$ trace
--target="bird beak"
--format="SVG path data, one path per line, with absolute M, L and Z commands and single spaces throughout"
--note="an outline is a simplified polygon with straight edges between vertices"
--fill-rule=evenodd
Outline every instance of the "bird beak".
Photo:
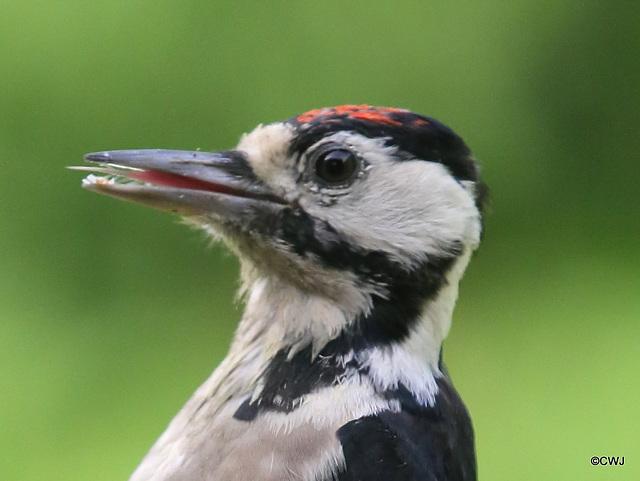
M 209 216 L 212 220 L 238 222 L 247 227 L 261 218 L 270 211 L 275 212 L 283 208 L 288 203 L 274 194 L 256 177 L 242 152 L 232 151 L 213 153 L 194 151 L 151 150 L 122 150 L 91 153 L 84 156 L 84 160 L 96 165 L 69 168 L 93 172 L 83 180 L 82 186 L 89 190 L 131 202 L 187 216 Z

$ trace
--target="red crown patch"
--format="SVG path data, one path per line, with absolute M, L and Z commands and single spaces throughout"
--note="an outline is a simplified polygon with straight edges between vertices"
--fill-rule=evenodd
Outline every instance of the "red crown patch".
M 297 122 L 304 123 L 315 121 L 325 122 L 347 117 L 372 122 L 383 123 L 398 126 L 402 125 L 402 121 L 394 120 L 391 116 L 394 114 L 407 114 L 409 111 L 402 109 L 382 107 L 375 107 L 368 105 L 344 105 L 340 106 L 311 110 L 296 117 Z

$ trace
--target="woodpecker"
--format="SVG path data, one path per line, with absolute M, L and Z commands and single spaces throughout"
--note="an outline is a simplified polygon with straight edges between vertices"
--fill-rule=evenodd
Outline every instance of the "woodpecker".
M 235 149 L 217 152 L 156 150 L 125 150 L 90 153 L 83 158 L 92 165 L 77 168 L 93 172 L 82 181 L 85 189 L 182 215 L 188 223 L 223 241 L 239 257 L 245 309 L 226 358 L 179 412 L 129 479 L 138 481 L 476 481 L 474 435 L 468 411 L 453 386 L 442 359 L 442 343 L 449 330 L 460 279 L 481 238 L 484 189 L 477 164 L 462 138 L 437 120 L 402 109 L 352 105 L 312 110 L 288 120 L 260 126 L 243 136 Z

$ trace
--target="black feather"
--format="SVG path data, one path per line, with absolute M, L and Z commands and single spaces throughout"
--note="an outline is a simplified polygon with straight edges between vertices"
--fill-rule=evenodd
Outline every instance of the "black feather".
M 400 393 L 402 411 L 396 412 L 386 411 L 349 422 L 338 430 L 337 435 L 343 449 L 346 464 L 337 474 L 336 481 L 475 481 L 477 477 L 472 425 L 467 410 L 448 378 L 439 378 L 438 383 L 439 390 L 434 407 L 419 406 L 413 400 L 406 404 L 406 392 Z

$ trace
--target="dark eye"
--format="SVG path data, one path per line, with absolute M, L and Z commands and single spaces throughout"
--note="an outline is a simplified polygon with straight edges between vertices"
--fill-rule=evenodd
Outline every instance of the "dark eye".
M 317 177 L 328 184 L 338 185 L 345 182 L 351 178 L 356 172 L 358 165 L 358 161 L 356 157 L 351 151 L 344 149 L 334 149 L 320 154 L 315 163 L 315 168 Z

